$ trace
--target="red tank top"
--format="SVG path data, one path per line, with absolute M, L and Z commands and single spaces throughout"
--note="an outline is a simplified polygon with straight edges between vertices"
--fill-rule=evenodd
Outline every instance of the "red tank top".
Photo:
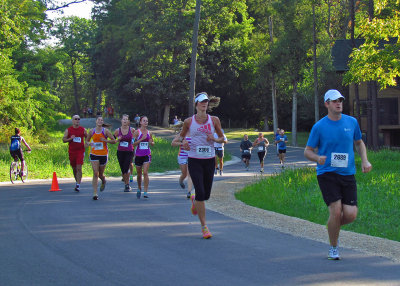
M 78 128 L 75 128 L 72 126 L 68 128 L 68 138 L 71 138 L 73 134 L 76 137 L 70 142 L 69 143 L 69 152 L 85 151 L 84 142 L 84 133 L 85 129 L 83 127 L 79 126 Z

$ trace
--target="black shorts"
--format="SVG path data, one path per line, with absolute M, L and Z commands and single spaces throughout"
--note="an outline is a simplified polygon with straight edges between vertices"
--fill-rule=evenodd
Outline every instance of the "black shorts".
M 18 160 L 16 159 L 19 158 L 21 162 L 22 161 L 24 160 L 23 153 L 21 149 L 17 149 L 19 150 L 11 151 L 10 150 L 10 154 L 14 160 Z
M 249 159 L 250 161 L 251 157 L 251 153 L 242 153 L 241 158 L 242 156 L 242 159 L 246 158 L 244 159 Z
M 356 181 L 354 175 L 340 175 L 332 172 L 328 172 L 317 176 L 318 183 L 324 200 L 328 207 L 331 203 L 336 201 L 341 200 L 343 204 L 354 206 L 357 206 L 357 186 Z
M 133 159 L 133 151 L 123 151 L 117 150 L 117 156 L 120 167 L 122 174 L 127 174 L 129 171 L 130 164 L 132 163 Z
M 218 150 L 220 149 L 215 148 L 215 155 L 219 157 L 219 158 L 223 158 L 224 156 L 224 150 L 222 149 Z
M 279 154 L 286 153 L 286 149 L 280 149 L 278 150 Z
M 145 156 L 136 156 L 135 159 L 135 166 L 140 167 L 142 167 L 144 163 L 151 163 L 151 155 L 147 155 Z
M 188 168 L 195 190 L 195 199 L 198 201 L 204 201 L 209 199 L 210 197 L 214 175 L 215 163 L 215 158 L 204 159 L 188 158 Z
M 266 153 L 264 150 L 263 152 L 259 152 L 257 153 L 260 163 L 263 162 L 266 155 Z
M 108 155 L 98 155 L 90 154 L 90 161 L 99 161 L 100 166 L 103 166 L 107 164 L 108 159 Z

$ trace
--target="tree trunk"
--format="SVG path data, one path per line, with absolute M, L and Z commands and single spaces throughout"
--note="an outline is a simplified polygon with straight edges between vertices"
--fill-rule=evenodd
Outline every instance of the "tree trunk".
M 269 120 L 268 116 L 265 116 L 264 119 L 264 125 L 263 130 L 264 132 L 268 132 L 269 130 L 268 120 Z
M 371 81 L 368 81 L 367 84 L 367 146 L 370 148 L 372 148 L 373 135 L 372 126 L 372 92 Z
M 276 94 L 276 90 L 275 77 L 274 72 L 272 72 L 271 79 L 271 94 L 272 100 L 273 120 L 273 128 L 275 133 L 279 125 L 278 122 L 277 111 Z M 271 46 L 273 45 L 273 23 L 271 15 L 269 18 L 269 30 Z
M 164 106 L 164 112 L 163 116 L 162 127 L 169 127 L 169 122 L 170 108 L 171 106 L 169 100 Z
M 79 114 L 80 110 L 79 102 L 78 89 L 77 76 L 76 78 L 75 66 L 76 60 L 74 60 L 71 56 L 71 69 L 73 81 L 74 96 L 75 106 L 75 113 L 78 114 Z
M 201 7 L 201 0 L 196 0 L 195 20 L 194 23 L 193 29 L 192 48 L 191 60 L 190 71 L 190 79 L 189 98 L 189 102 L 188 115 L 189 117 L 193 115 L 194 113 L 194 100 L 195 92 L 196 70 L 197 52 L 198 40 L 198 36 L 199 26 Z
M 318 80 L 317 59 L 317 41 L 316 28 L 315 9 L 315 5 L 313 2 L 313 61 L 314 85 L 314 111 L 315 121 L 316 123 L 319 119 L 319 103 L 318 84 Z
M 293 84 L 292 106 L 292 141 L 291 139 L 292 146 L 297 146 L 297 84 L 298 84 L 296 79 Z
M 372 98 L 371 98 L 372 124 L 372 146 L 373 150 L 377 151 L 379 147 L 379 130 L 378 109 L 377 92 L 378 90 L 376 81 L 373 81 L 371 84 L 372 91 L 371 92 Z
M 355 36 L 355 0 L 351 0 L 349 1 L 350 7 L 351 29 L 350 28 L 352 46 L 353 50 L 356 47 L 354 34 Z M 354 85 L 355 101 L 356 108 L 355 111 L 355 116 L 360 126 L 361 126 L 360 104 L 359 97 L 359 86 L 356 82 Z

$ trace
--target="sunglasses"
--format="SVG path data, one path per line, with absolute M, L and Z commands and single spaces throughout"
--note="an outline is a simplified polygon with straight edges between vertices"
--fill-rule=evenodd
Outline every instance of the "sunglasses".
M 341 103 L 345 100 L 342 98 L 338 98 L 340 99 L 332 100 L 327 100 L 327 102 L 340 103 Z
M 74 120 L 80 120 L 80 118 L 74 118 Z

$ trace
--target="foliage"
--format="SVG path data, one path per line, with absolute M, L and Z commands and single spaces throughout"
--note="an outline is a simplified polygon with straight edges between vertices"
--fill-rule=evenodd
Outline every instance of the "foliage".
M 375 3 L 375 14 L 373 19 L 369 19 L 369 16 L 365 13 L 360 15 L 359 23 L 358 36 L 364 38 L 365 42 L 359 48 L 355 48 L 351 55 L 351 60 L 349 64 L 349 69 L 344 78 L 344 82 L 347 84 L 354 82 L 358 83 L 366 81 L 377 81 L 382 89 L 388 86 L 397 86 L 396 77 L 400 77 L 400 1 L 396 0 L 377 0 Z

